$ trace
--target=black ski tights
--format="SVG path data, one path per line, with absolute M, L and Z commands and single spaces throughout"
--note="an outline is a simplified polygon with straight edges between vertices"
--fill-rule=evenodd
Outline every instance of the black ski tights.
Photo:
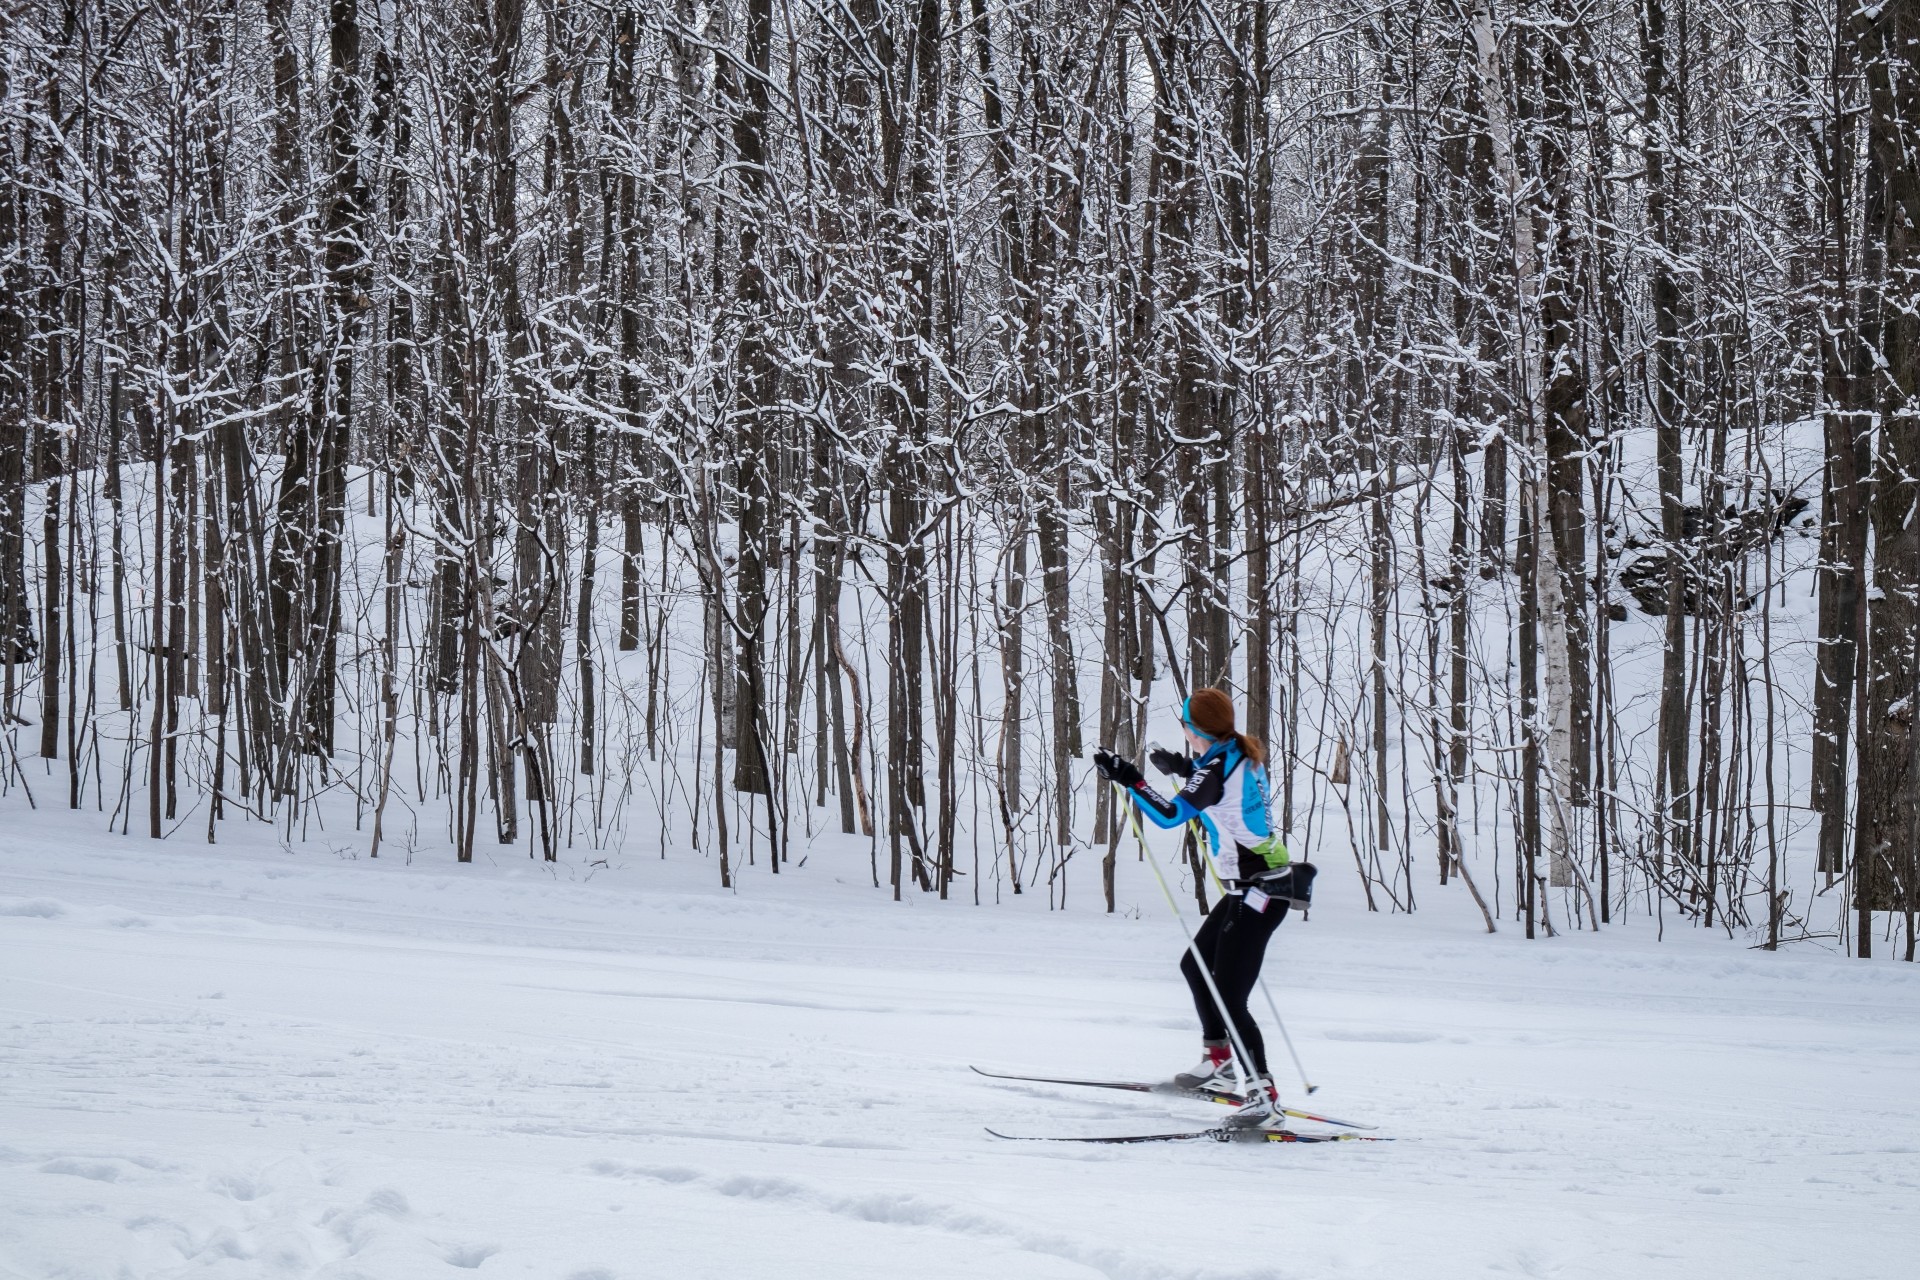
M 1256 1074 L 1268 1074 L 1263 1038 L 1248 1009 L 1248 998 L 1256 983 L 1270 937 L 1288 911 L 1286 902 L 1271 899 L 1260 913 L 1246 906 L 1243 896 L 1224 895 L 1209 914 L 1195 937 L 1195 947 L 1207 964 L 1226 1006 L 1225 1014 L 1241 1038 Z M 1226 1022 L 1208 989 L 1190 950 L 1182 957 L 1181 970 L 1191 990 L 1202 1027 L 1203 1039 L 1217 1041 L 1229 1039 Z

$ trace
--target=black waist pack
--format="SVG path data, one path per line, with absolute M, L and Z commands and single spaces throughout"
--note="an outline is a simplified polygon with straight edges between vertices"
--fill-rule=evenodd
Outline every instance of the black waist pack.
M 1312 886 L 1318 870 L 1310 863 L 1298 862 L 1273 871 L 1261 870 L 1248 876 L 1250 856 L 1242 852 L 1240 864 L 1244 876 L 1231 887 L 1242 889 L 1257 888 L 1272 898 L 1288 903 L 1294 909 L 1304 911 L 1311 905 Z

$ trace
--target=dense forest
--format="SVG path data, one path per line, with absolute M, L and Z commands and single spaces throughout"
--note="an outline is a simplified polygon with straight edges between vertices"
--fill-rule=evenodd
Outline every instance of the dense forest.
M 1105 891 L 1131 841 L 1082 759 L 1102 744 L 1136 760 L 1180 693 L 1219 684 L 1276 756 L 1274 817 L 1326 861 L 1350 855 L 1377 910 L 1457 891 L 1533 936 L 1647 911 L 1751 938 L 1916 955 L 1920 604 L 1920 0 L 1455 0 L 1394 4 L 1318 0 L 6 0 L 0 40 L 0 784 L 155 837 L 216 839 L 226 823 L 470 860 L 478 843 L 701 850 L 725 881 L 790 867 L 818 831 L 869 839 L 874 883 L 900 893 L 1066 895 L 1068 863 Z

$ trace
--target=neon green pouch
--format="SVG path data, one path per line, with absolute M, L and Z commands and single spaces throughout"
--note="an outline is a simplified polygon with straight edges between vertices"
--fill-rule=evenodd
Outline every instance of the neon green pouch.
M 1290 853 L 1277 835 L 1269 835 L 1253 848 L 1253 852 L 1264 860 L 1269 871 L 1274 871 L 1286 867 L 1290 861 Z

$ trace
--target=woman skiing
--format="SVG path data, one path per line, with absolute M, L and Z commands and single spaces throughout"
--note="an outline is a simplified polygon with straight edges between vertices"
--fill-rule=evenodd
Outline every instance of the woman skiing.
M 1148 784 L 1138 767 L 1102 749 L 1093 758 L 1101 775 L 1124 788 L 1138 810 L 1163 829 L 1196 821 L 1204 831 L 1212 869 L 1222 894 L 1180 962 L 1201 1022 L 1205 1056 L 1193 1070 L 1175 1076 L 1176 1085 L 1197 1091 L 1238 1093 L 1241 1085 L 1233 1064 L 1235 1036 L 1248 1058 L 1249 1079 L 1243 1106 L 1228 1123 L 1242 1127 L 1274 1123 L 1280 1114 L 1262 1036 L 1247 1007 L 1270 938 L 1291 905 L 1307 906 L 1314 870 L 1310 864 L 1294 864 L 1268 822 L 1264 753 L 1259 742 L 1235 730 L 1233 702 L 1221 690 L 1205 687 L 1184 702 L 1180 716 L 1192 756 L 1155 748 L 1148 758 L 1161 773 L 1185 779 L 1179 791 L 1169 800 Z

